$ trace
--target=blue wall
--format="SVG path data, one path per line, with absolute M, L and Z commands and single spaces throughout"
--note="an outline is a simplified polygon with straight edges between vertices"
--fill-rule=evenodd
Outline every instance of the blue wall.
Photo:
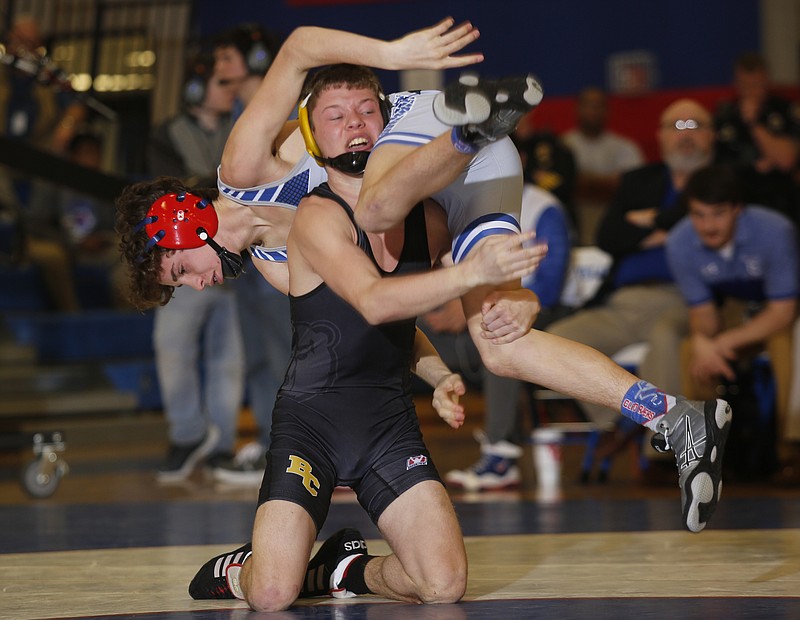
M 338 28 L 381 38 L 395 38 L 405 33 L 431 24 L 450 14 L 458 21 L 469 19 L 482 31 L 481 39 L 473 46 L 487 56 L 481 71 L 489 75 L 531 72 L 538 74 L 549 96 L 572 95 L 588 84 L 605 85 L 607 55 L 621 51 L 648 50 L 657 57 L 661 88 L 678 88 L 727 84 L 731 80 L 731 61 L 742 51 L 760 49 L 759 0 L 461 0 L 402 0 L 297 8 L 288 6 L 286 0 L 196 0 L 194 29 L 198 35 L 205 36 L 244 21 L 256 21 L 285 35 L 301 24 Z M 382 74 L 386 90 L 395 90 L 398 82 L 391 74 Z

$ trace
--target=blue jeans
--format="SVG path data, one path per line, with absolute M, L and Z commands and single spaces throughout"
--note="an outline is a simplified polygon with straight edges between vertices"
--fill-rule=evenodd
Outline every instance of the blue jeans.
M 166 305 L 155 310 L 154 343 L 157 370 L 162 399 L 169 427 L 169 437 L 172 444 L 186 445 L 201 441 L 210 422 L 220 429 L 220 439 L 214 452 L 232 452 L 235 444 L 237 425 L 244 394 L 244 347 L 234 291 L 230 286 L 224 285 L 197 291 L 187 286 L 175 288 L 173 299 Z
M 247 399 L 259 430 L 259 441 L 265 448 L 269 447 L 272 422 L 272 412 L 278 390 L 283 382 L 290 357 L 292 336 L 289 299 L 272 287 L 252 265 L 248 265 L 246 273 L 234 283 L 244 339 L 246 366 L 246 389 Z

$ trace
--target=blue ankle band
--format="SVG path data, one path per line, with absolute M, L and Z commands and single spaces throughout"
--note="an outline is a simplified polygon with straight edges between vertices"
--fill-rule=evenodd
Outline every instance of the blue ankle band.
M 451 141 L 456 150 L 465 154 L 476 154 L 481 148 L 468 141 L 464 138 L 462 128 L 460 127 L 453 127 L 450 134 Z
M 666 394 L 648 382 L 641 380 L 629 387 L 621 403 L 621 411 L 622 415 L 640 424 L 644 425 L 657 417 L 666 413 L 667 409 L 667 401 Z

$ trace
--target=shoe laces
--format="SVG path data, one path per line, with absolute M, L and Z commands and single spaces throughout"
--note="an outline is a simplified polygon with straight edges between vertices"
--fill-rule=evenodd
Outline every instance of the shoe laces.
M 501 475 L 505 474 L 508 470 L 510 466 L 510 459 L 490 454 L 484 454 L 470 469 L 474 474 L 479 475 L 490 473 Z
M 469 468 L 471 472 L 479 475 L 489 469 L 490 463 L 493 457 L 489 454 L 485 454 Z

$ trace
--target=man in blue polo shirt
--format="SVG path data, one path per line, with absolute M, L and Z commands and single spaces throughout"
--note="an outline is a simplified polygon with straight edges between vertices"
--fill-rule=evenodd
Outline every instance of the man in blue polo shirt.
M 744 192 L 737 173 L 730 167 L 718 165 L 701 169 L 690 178 L 685 190 L 689 215 L 673 228 L 668 237 L 667 252 L 670 268 L 689 307 L 689 337 L 684 390 L 713 388 L 721 380 L 734 380 L 736 361 L 765 346 L 769 353 L 777 387 L 778 439 L 778 456 L 784 462 L 795 457 L 796 444 L 783 432 L 786 427 L 789 383 L 791 378 L 791 328 L 796 315 L 798 292 L 798 262 L 797 231 L 789 219 L 771 209 L 744 204 Z M 722 309 L 737 306 L 736 320 Z

